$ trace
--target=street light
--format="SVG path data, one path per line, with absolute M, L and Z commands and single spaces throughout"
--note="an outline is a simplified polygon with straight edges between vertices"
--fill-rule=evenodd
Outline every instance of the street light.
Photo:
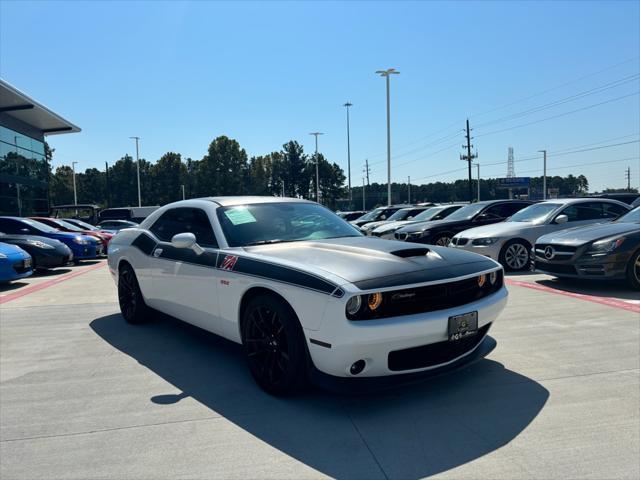
M 347 133 L 347 142 L 348 164 L 348 182 L 349 204 L 349 208 L 352 208 L 352 200 L 351 179 L 350 156 L 350 129 L 349 108 L 353 105 L 349 102 L 347 102 L 343 105 L 346 109 Z
M 388 205 L 391 206 L 391 148 L 390 144 L 391 140 L 390 131 L 390 76 L 393 74 L 399 74 L 399 72 L 392 68 L 385 70 L 379 70 L 374 73 L 386 78 L 386 94 L 387 116 L 387 157 L 388 197 Z
M 546 172 L 547 168 L 547 151 L 545 150 L 540 150 L 537 152 L 543 153 L 543 200 L 547 200 L 547 186 L 546 188 L 547 180 L 547 176 Z
M 475 165 L 477 168 L 477 201 L 480 201 L 480 177 L 480 165 L 481 164 L 477 163 Z
M 319 175 L 318 142 L 318 137 L 319 135 L 323 135 L 325 133 L 319 132 L 313 132 L 309 134 L 315 136 L 315 149 L 316 171 L 316 202 L 320 204 L 319 195 Z
M 74 205 L 77 205 L 77 201 L 76 182 L 76 178 L 75 165 L 79 162 L 75 161 L 73 163 L 72 161 L 73 181 L 74 203 Z
M 135 140 L 136 148 L 136 159 L 137 179 L 138 201 L 138 206 L 141 207 L 141 195 L 140 180 L 139 157 L 139 143 L 140 137 L 136 136 L 128 137 Z

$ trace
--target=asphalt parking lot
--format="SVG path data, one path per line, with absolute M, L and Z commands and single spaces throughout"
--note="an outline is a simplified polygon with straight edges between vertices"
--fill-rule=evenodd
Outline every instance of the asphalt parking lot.
M 145 326 L 127 326 L 119 315 L 115 290 L 104 260 L 23 280 L 0 289 L 0 478 L 25 478 L 284 478 L 415 479 L 433 475 L 445 478 L 640 478 L 640 298 L 617 284 L 595 285 L 556 281 L 543 275 L 509 276 L 509 305 L 490 333 L 499 344 L 488 358 L 456 374 L 413 386 L 366 396 L 347 396 L 312 390 L 298 397 L 283 399 L 267 396 L 252 382 L 238 346 L 164 316 Z

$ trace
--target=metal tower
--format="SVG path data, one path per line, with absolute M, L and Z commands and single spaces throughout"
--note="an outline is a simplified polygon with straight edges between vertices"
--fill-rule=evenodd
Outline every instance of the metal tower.
M 514 160 L 514 152 L 513 147 L 509 147 L 508 150 L 508 161 L 507 178 L 511 178 L 515 177 Z

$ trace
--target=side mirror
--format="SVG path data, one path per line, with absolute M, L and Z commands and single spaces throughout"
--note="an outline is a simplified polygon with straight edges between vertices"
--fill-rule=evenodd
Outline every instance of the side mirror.
M 385 215 L 381 215 L 380 218 L 380 220 L 386 220 L 387 216 Z
M 561 215 L 557 216 L 554 222 L 557 224 L 563 224 L 568 222 L 568 216 L 563 214 L 564 215 Z
M 176 248 L 183 249 L 189 249 L 193 250 L 196 254 L 200 255 L 204 253 L 204 249 L 197 244 L 195 235 L 189 232 L 185 232 L 174 235 L 171 240 L 171 244 Z
M 407 220 L 410 220 L 414 218 L 413 216 L 409 216 L 408 215 Z

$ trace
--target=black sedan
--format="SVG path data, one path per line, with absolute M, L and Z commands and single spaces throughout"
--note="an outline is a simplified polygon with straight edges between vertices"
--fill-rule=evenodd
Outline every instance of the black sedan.
M 369 223 L 376 221 L 386 220 L 400 209 L 412 206 L 413 205 L 408 205 L 396 205 L 379 207 L 373 210 L 350 222 L 353 225 L 360 228 Z
M 534 267 L 537 271 L 559 277 L 566 277 L 617 280 L 626 280 L 633 289 L 640 290 L 640 206 L 618 218 L 616 221 L 564 230 L 542 236 L 536 241 Z
M 534 203 L 527 200 L 494 200 L 474 203 L 464 206 L 442 220 L 413 223 L 396 231 L 394 236 L 398 240 L 426 244 L 431 244 L 443 246 L 447 246 L 455 234 L 474 227 L 496 223 L 503 221 L 518 211 Z
M 21 248 L 31 255 L 34 269 L 48 269 L 63 266 L 73 260 L 73 252 L 63 243 L 54 239 L 33 235 L 11 234 L 7 234 L 0 232 L 0 242 L 14 245 Z

